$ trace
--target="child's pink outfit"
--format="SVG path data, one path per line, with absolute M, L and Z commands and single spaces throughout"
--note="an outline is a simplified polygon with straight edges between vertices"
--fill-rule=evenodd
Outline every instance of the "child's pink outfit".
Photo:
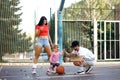
M 63 55 L 59 52 L 52 52 L 52 55 L 50 57 L 50 62 L 53 67 L 52 71 L 53 70 L 55 72 L 56 72 L 54 68 L 60 65 L 59 58 L 59 57 Z M 50 72 L 50 69 L 49 70 Z

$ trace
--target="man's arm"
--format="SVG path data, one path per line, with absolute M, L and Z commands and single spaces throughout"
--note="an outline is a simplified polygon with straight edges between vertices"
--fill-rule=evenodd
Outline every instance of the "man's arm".
M 68 56 L 70 58 L 75 56 L 75 54 L 66 52 L 65 54 L 67 58 Z
M 83 60 L 83 56 L 82 55 L 78 55 L 73 53 L 69 53 L 65 52 L 65 56 L 70 58 L 69 61 L 71 62 L 75 61 L 79 61 L 82 62 Z

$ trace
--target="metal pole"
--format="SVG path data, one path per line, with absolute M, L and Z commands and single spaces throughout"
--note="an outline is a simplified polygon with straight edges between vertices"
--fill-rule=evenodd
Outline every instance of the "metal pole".
M 58 20 L 58 15 L 57 10 L 58 12 L 57 8 L 58 10 L 57 5 L 57 0 L 55 0 L 54 6 L 55 10 L 55 44 L 58 44 L 58 22 L 57 24 Z
M 92 45 L 93 47 L 92 38 L 92 29 L 91 31 L 92 27 L 92 24 L 91 26 L 92 18 L 91 11 L 91 7 L 92 3 L 91 5 L 91 0 L 90 1 L 90 21 L 91 19 L 90 24 L 90 30 L 89 34 L 90 38 L 90 49 L 93 51 Z
M 58 41 L 60 48 L 60 52 L 62 52 L 62 10 L 64 6 L 65 0 L 61 0 L 61 3 L 59 8 L 58 19 L 58 30 L 59 28 L 58 32 L 59 38 L 59 43 Z M 61 65 L 63 61 L 63 57 L 60 57 L 60 63 Z
M 97 52 L 97 46 L 98 48 L 97 43 L 97 22 L 95 17 L 94 20 L 94 49 L 95 61 L 97 62 L 98 57 Z
M 52 25 L 51 19 L 52 21 L 51 17 L 52 13 L 52 9 L 50 7 L 50 28 Z
M 59 37 L 59 40 L 58 40 L 60 48 L 60 52 L 62 52 L 62 29 L 63 31 L 62 26 L 62 11 L 59 11 L 58 18 L 58 29 L 59 29 L 58 33 Z M 63 61 L 63 57 L 60 57 L 60 63 L 64 62 Z

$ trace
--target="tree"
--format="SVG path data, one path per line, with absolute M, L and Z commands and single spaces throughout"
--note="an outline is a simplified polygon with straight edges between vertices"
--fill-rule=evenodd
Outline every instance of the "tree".
M 76 20 L 93 20 L 95 18 L 98 20 L 109 20 L 107 19 L 111 20 L 114 20 L 114 16 L 113 12 L 114 14 L 113 8 L 114 6 L 120 3 L 120 1 L 118 0 L 80 0 L 79 2 L 75 3 L 74 3 L 69 7 L 64 9 L 63 12 L 63 18 L 69 20 L 67 19 L 71 20 L 69 19 Z
M 80 21 L 81 22 L 80 25 L 76 28 L 79 29 L 79 27 L 83 27 L 82 28 L 80 32 L 85 33 L 85 35 L 89 35 L 90 37 L 89 41 L 90 39 L 91 41 L 90 40 L 91 44 L 92 47 L 93 35 L 92 36 L 93 29 L 92 31 L 93 27 L 93 21 L 95 17 L 98 20 L 114 20 L 114 10 L 111 8 L 114 6 L 119 3 L 120 3 L 120 1 L 118 0 L 80 0 L 79 2 L 75 3 L 73 3 L 70 7 L 63 9 L 63 19 L 66 20 L 73 20 L 74 22 L 76 21 Z M 73 33 L 77 31 L 73 29 L 71 30 L 70 30 L 72 28 L 68 28 L 69 30 L 66 30 L 68 31 L 74 32 L 70 34 L 75 34 Z M 86 22 L 82 22 L 79 20 L 90 20 L 92 21 L 90 22 L 85 21 L 87 22 L 85 23 Z M 63 23 L 67 25 L 71 23 L 70 21 L 69 21 L 67 22 Z M 64 29 L 65 30 L 67 29 L 66 25 Z M 77 35 L 77 37 L 81 36 L 82 35 Z M 74 27 L 78 25 L 77 24 L 75 25 L 74 26 Z M 65 35 L 68 36 L 69 36 L 69 34 Z M 86 38 L 86 39 L 87 40 L 89 37 Z M 69 33 L 71 32 L 67 32 Z M 87 34 L 88 33 L 90 34 Z
M 2 61 L 2 56 L 7 53 L 11 54 L 16 52 L 20 52 L 29 51 L 30 46 L 32 45 L 31 40 L 31 38 L 26 36 L 26 33 L 23 33 L 22 35 L 21 31 L 23 30 L 19 30 L 18 27 L 18 26 L 22 20 L 21 21 L 20 16 L 23 14 L 19 11 L 21 10 L 21 6 L 19 6 L 19 2 L 20 4 L 19 0 L 0 0 L 0 11 L 1 9 L 0 14 L 0 61 Z

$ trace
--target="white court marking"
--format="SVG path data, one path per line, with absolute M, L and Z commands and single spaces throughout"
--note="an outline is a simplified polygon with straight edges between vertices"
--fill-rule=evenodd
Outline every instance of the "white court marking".
M 1 65 L 0 69 L 0 73 L 3 67 Z

